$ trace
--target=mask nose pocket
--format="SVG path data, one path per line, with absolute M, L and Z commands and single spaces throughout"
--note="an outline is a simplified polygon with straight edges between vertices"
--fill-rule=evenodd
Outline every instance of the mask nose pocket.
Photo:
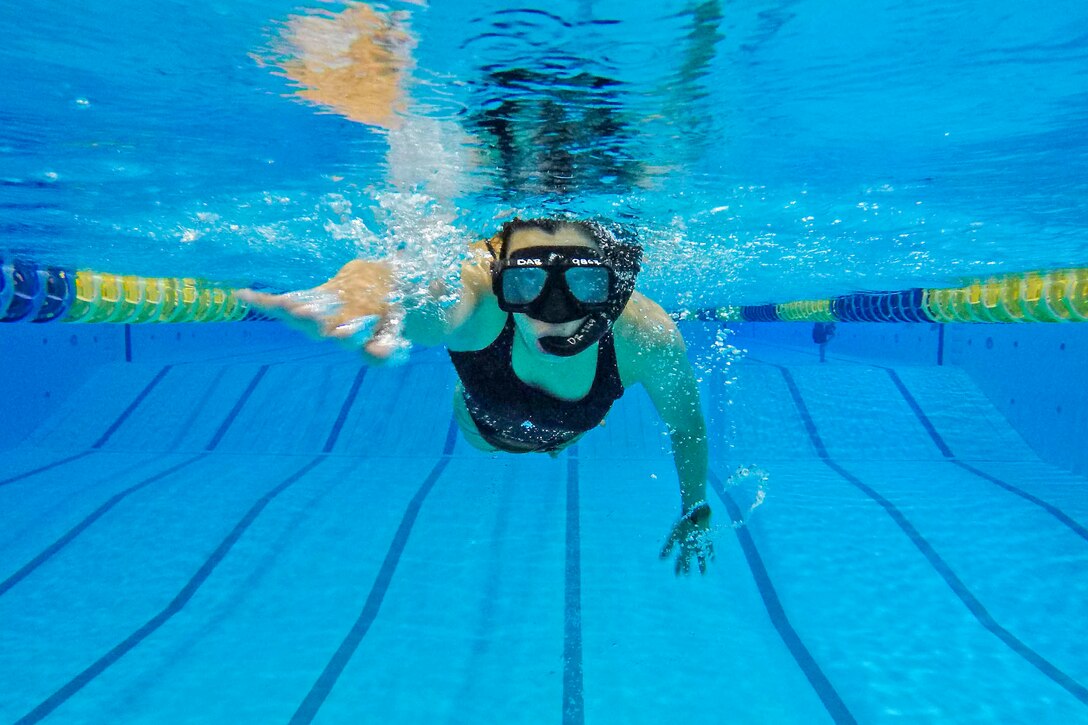
M 579 319 L 584 316 L 577 304 L 568 291 L 561 286 L 552 284 L 547 286 L 538 302 L 528 313 L 531 317 L 547 323 L 563 323 Z

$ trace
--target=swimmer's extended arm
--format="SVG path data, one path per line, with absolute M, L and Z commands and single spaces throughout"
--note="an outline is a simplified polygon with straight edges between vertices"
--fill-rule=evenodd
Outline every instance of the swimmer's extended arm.
M 361 349 L 370 363 L 387 362 L 410 344 L 430 345 L 459 342 L 472 334 L 477 318 L 497 307 L 490 289 L 490 278 L 485 257 L 486 249 L 482 243 L 472 247 L 469 257 L 462 266 L 459 290 L 450 290 L 441 282 L 434 282 L 424 289 L 406 290 L 403 280 L 398 279 L 394 265 L 388 261 L 353 260 L 344 265 L 333 278 L 316 288 L 276 295 L 249 290 L 239 290 L 238 297 L 314 336 L 340 340 Z
M 623 339 L 617 348 L 630 363 L 632 381 L 643 384 L 669 432 L 680 488 L 681 514 L 661 552 L 663 558 L 668 557 L 674 547 L 679 547 L 676 564 L 677 573 L 687 573 L 694 558 L 701 572 L 705 572 L 707 563 L 714 555 L 709 537 L 710 508 L 706 500 L 706 480 L 708 464 L 708 447 L 705 421 L 701 406 L 697 381 L 688 359 L 682 338 L 673 320 L 656 303 L 641 295 L 635 294 L 616 327 L 617 339 Z

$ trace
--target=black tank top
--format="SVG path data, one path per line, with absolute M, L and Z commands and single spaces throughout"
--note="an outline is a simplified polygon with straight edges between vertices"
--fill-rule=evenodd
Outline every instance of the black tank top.
M 448 351 L 462 383 L 466 405 L 483 438 L 498 448 L 512 452 L 541 452 L 554 450 L 581 434 L 599 425 L 613 404 L 624 392 L 619 375 L 612 332 L 608 332 L 599 341 L 596 373 L 590 391 L 583 398 L 573 401 L 559 399 L 517 378 L 512 366 L 512 348 L 515 331 L 513 316 L 508 316 L 506 324 L 496 340 L 483 350 L 466 352 Z

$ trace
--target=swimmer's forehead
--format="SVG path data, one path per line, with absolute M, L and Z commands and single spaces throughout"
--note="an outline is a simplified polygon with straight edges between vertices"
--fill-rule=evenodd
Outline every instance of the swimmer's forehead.
M 552 234 L 543 229 L 535 228 L 525 228 L 514 231 L 509 237 L 506 250 L 508 254 L 528 247 L 549 246 L 589 247 L 593 249 L 599 249 L 594 239 L 585 232 L 574 226 L 561 226 Z

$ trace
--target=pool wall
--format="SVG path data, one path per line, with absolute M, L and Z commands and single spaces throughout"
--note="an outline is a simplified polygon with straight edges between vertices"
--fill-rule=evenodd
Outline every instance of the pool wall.
M 827 348 L 828 357 L 858 358 L 895 365 L 956 365 L 965 370 L 994 405 L 1044 460 L 1082 475 L 1088 471 L 1088 389 L 1083 382 L 1088 366 L 1088 328 L 1077 325 L 945 325 L 943 335 L 938 324 L 842 323 Z M 96 365 L 129 360 L 139 362 L 200 360 L 225 357 L 297 344 L 298 334 L 277 324 L 260 322 L 168 325 L 99 325 L 14 323 L 0 326 L 1 401 L 0 449 L 17 444 L 87 378 Z M 811 340 L 811 323 L 732 323 L 729 342 L 743 349 L 748 341 L 810 350 L 815 362 L 819 349 Z M 706 352 L 719 336 L 718 323 L 681 323 L 693 355 L 708 358 Z
M 840 323 L 827 349 L 827 355 L 878 361 L 895 365 L 954 365 L 966 370 L 979 388 L 1043 460 L 1082 475 L 1088 472 L 1088 386 L 1084 386 L 1088 365 L 1088 329 L 1078 324 L 953 324 L 941 325 L 877 323 Z M 809 349 L 815 361 L 819 347 L 811 341 L 811 323 L 739 323 L 731 326 L 735 332 L 732 343 L 743 348 L 747 340 Z
M 297 334 L 274 323 L 223 323 L 140 325 L 97 325 L 15 323 L 0 325 L 0 431 L 0 449 L 10 447 L 21 441 L 87 379 L 98 365 L 128 361 L 140 362 L 197 360 L 277 347 L 297 340 Z

